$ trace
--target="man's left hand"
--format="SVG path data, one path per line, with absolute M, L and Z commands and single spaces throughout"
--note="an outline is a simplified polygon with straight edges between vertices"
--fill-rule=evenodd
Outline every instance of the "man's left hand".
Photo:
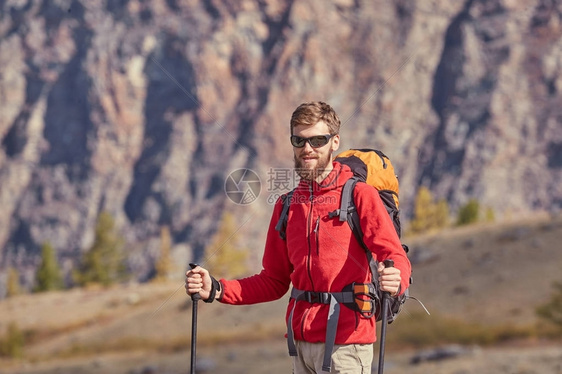
M 399 291 L 401 281 L 400 270 L 394 267 L 385 267 L 384 263 L 380 262 L 378 265 L 379 283 L 382 291 L 389 292 L 391 296 L 396 296 Z

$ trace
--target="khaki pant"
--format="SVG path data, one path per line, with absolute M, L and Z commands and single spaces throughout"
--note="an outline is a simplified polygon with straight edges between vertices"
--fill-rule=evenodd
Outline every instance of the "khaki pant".
M 348 345 L 335 345 L 332 355 L 332 361 L 331 374 L 370 374 L 373 357 L 373 344 L 350 344 Z M 324 343 L 310 343 L 302 341 L 294 341 L 297 349 L 298 356 L 293 358 L 293 374 L 318 374 L 323 373 L 322 366 L 324 355 Z

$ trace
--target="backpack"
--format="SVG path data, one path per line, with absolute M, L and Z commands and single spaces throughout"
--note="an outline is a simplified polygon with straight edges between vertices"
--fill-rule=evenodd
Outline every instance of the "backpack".
M 389 158 L 382 151 L 371 149 L 350 149 L 339 154 L 334 160 L 350 167 L 354 174 L 343 186 L 342 191 L 340 208 L 330 213 L 330 218 L 338 218 L 341 222 L 347 221 L 354 235 L 365 251 L 367 256 L 372 277 L 372 287 L 357 287 L 361 285 L 350 285 L 348 291 L 352 291 L 356 295 L 354 302 L 342 304 L 360 312 L 364 317 L 370 317 L 374 315 L 378 322 L 381 318 L 382 292 L 378 284 L 378 276 L 377 272 L 378 262 L 373 259 L 372 254 L 363 241 L 363 235 L 360 225 L 360 218 L 357 213 L 353 197 L 353 191 L 356 184 L 360 182 L 371 184 L 377 190 L 386 209 L 393 223 L 399 238 L 401 237 L 401 227 L 399 215 L 399 182 Z M 286 229 L 290 204 L 294 190 L 282 196 L 283 208 L 276 229 L 282 239 L 286 240 Z M 395 320 L 408 296 L 408 289 L 398 297 L 390 298 L 388 316 L 389 323 Z M 407 254 L 409 250 L 406 245 L 402 244 L 404 250 Z

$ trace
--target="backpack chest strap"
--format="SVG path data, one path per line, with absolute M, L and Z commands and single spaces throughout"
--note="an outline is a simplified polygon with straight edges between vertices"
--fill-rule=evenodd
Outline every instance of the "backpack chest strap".
M 306 301 L 310 303 L 330 304 L 332 297 L 339 303 L 354 303 L 354 294 L 352 291 L 334 292 L 326 292 L 304 291 L 293 288 L 291 291 L 291 298 L 293 298 L 297 301 Z

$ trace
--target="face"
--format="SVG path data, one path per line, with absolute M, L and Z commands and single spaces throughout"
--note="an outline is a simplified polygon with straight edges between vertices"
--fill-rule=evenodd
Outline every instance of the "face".
M 326 145 L 315 148 L 311 146 L 309 142 L 305 142 L 305 146 L 301 148 L 293 147 L 295 166 L 297 172 L 302 179 L 309 180 L 315 180 L 319 182 L 325 178 L 333 168 L 332 161 L 332 153 L 339 148 L 339 135 L 335 135 L 331 137 Z M 320 121 L 313 126 L 297 126 L 293 128 L 293 135 L 306 138 L 321 135 L 328 135 L 329 131 L 328 126 L 322 121 Z

